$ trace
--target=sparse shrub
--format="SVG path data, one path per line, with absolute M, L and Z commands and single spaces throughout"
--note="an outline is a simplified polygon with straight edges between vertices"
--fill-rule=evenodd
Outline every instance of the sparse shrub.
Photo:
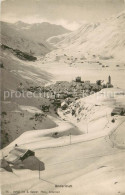
M 1 112 L 3 113 L 0 115 L 4 116 L 8 114 L 6 112 Z
M 113 118 L 111 122 L 114 123 L 115 123 L 115 119 Z
M 72 116 L 75 115 L 76 111 L 74 110 L 72 110 Z
M 38 117 L 39 115 L 39 113 L 35 113 L 35 117 Z
M 36 113 L 35 116 L 35 121 L 40 121 L 41 123 L 44 118 L 44 117 L 48 116 L 46 115 L 42 113 L 43 114 L 39 113 Z
M 24 117 L 24 113 L 20 113 L 21 116 Z
M 52 134 L 52 137 L 55 138 L 59 138 L 59 134 L 60 133 L 56 132 Z
M 32 117 L 30 117 L 29 120 L 34 120 L 34 118 Z
M 2 62 L 0 62 L 0 68 L 4 68 L 4 66 Z
M 113 56 L 100 56 L 99 58 L 102 60 L 106 60 L 113 59 Z
M 37 58 L 29 54 L 23 52 L 19 50 L 14 50 L 14 51 L 17 56 L 18 57 L 23 60 L 34 61 L 38 60 L 37 59 Z

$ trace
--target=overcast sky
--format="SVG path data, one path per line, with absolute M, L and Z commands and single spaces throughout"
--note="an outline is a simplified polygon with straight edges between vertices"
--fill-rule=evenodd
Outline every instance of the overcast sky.
M 97 22 L 123 11 L 124 7 L 124 0 L 3 0 L 1 5 L 2 9 L 2 20 L 10 22 L 22 21 L 30 23 L 41 22 L 45 21 L 57 24 L 60 24 L 72 30 L 73 30 L 77 29 L 80 25 L 81 24 L 85 22 Z

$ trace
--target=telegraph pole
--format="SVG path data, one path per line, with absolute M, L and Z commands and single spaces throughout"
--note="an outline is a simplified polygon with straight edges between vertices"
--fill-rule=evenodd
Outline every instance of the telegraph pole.
M 88 121 L 87 123 L 87 135 L 88 133 Z
M 71 144 L 71 132 L 70 134 L 70 146 Z
M 87 125 L 87 135 L 88 133 L 88 120 L 86 121 Z
M 39 163 L 39 180 L 40 178 L 40 161 Z

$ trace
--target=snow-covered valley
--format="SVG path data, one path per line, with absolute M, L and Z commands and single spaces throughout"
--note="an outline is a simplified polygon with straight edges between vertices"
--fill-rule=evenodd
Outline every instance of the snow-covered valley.
M 15 147 L 32 150 L 38 159 L 45 164 L 45 170 L 39 172 L 39 163 L 38 170 L 16 168 L 9 164 L 12 168 L 12 172 L 8 172 L 3 168 L 0 169 L 1 178 L 1 195 L 27 194 L 32 195 L 36 194 L 40 195 L 47 194 L 74 195 L 125 195 L 125 190 L 124 186 L 125 180 L 125 116 L 117 115 L 112 116 L 111 113 L 115 107 L 125 107 L 125 83 L 124 79 L 125 71 L 125 62 L 124 58 L 125 46 L 124 34 L 125 18 L 125 13 L 123 12 L 115 16 L 111 17 L 101 24 L 86 24 L 76 31 L 63 34 L 61 30 L 60 35 L 48 38 L 48 41 L 52 43 L 56 49 L 48 53 L 48 49 L 43 46 L 33 42 L 29 44 L 28 50 L 33 47 L 38 55 L 35 62 L 22 60 L 16 57 L 11 51 L 5 50 L 1 56 L 1 60 L 4 66 L 1 70 L 2 74 L 2 90 L 16 91 L 19 83 L 23 83 L 25 91 L 32 87 L 45 87 L 53 83 L 63 81 L 67 81 L 71 82 L 79 76 L 83 81 L 88 81 L 95 85 L 97 79 L 107 83 L 110 74 L 113 88 L 106 88 L 89 96 L 76 99 L 64 110 L 61 108 L 55 109 L 50 100 L 44 97 L 26 98 L 10 98 L 2 99 L 2 106 L 3 112 L 2 121 L 7 141 L 1 151 L 1 158 L 6 159 Z M 21 45 L 21 35 L 16 32 L 15 43 L 12 38 L 5 40 L 12 46 L 18 47 L 17 43 L 19 40 L 19 48 L 26 50 L 27 41 Z M 41 105 L 49 105 L 50 110 L 46 113 L 41 110 Z M 41 57 L 41 52 L 47 54 Z M 10 135 L 10 140 L 7 139 Z

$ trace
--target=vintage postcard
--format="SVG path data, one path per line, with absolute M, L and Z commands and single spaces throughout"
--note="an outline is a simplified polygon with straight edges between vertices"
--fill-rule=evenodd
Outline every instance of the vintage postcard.
M 1 140 L 0 163 L 0 191 L 1 195 L 125 195 L 125 0 L 1 0 L 0 37 L 0 81 L 1 89 L 0 98 Z

